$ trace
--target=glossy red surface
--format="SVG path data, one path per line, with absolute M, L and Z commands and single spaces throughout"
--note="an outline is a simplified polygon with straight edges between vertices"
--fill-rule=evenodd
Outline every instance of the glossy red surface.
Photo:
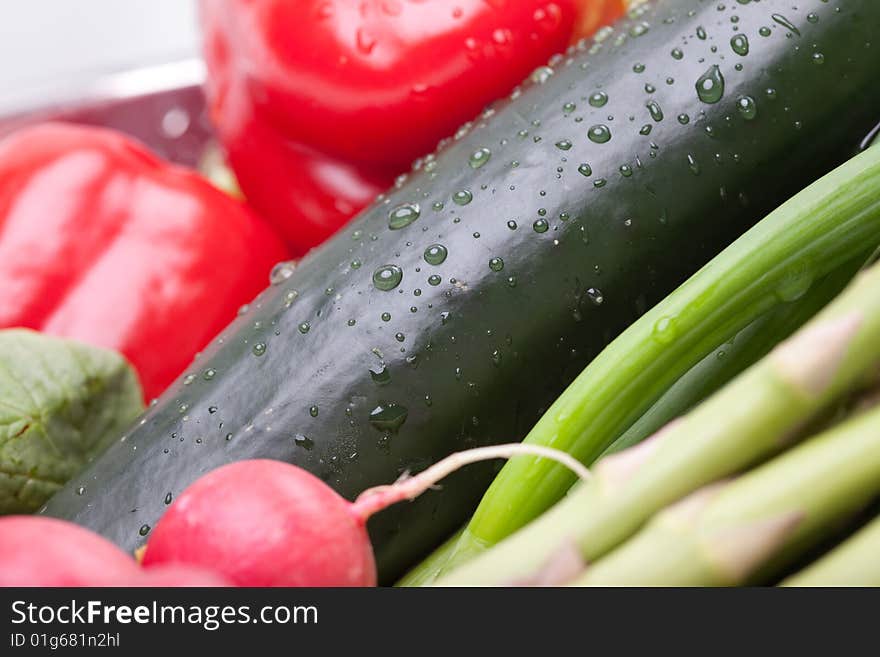
M 38 516 L 12 516 L 0 517 L 0 587 L 61 587 L 112 586 L 138 576 L 139 570 L 134 559 L 101 536 L 69 522 Z
M 301 252 L 323 240 L 419 157 L 427 153 L 492 101 L 507 94 L 535 68 L 566 48 L 575 26 L 575 0 L 327 0 L 300 2 L 277 0 L 202 0 L 201 5 L 209 79 L 207 87 L 211 113 L 248 200 L 281 229 L 294 248 Z
M 147 573 L 154 567 L 182 564 L 209 568 L 239 586 L 329 587 L 376 586 L 376 566 L 364 522 L 353 513 L 351 504 L 315 476 L 293 465 L 271 460 L 245 460 L 223 466 L 204 475 L 180 494 L 152 530 L 143 559 Z
M 212 338 L 234 318 L 236 310 L 267 285 L 272 264 L 287 257 L 285 248 L 265 223 L 242 204 L 224 195 L 191 171 L 168 164 L 121 134 L 106 130 L 62 124 L 46 124 L 21 130 L 0 143 L 0 327 L 23 326 L 121 351 L 138 371 L 147 399 L 159 394 Z

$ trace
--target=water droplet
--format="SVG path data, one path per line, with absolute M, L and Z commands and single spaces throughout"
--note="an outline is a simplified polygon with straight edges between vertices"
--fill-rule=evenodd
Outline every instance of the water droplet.
M 307 450 L 311 450 L 314 446 L 314 441 L 302 434 L 295 434 L 294 440 L 294 444 Z
M 629 32 L 631 36 L 636 37 L 641 36 L 649 31 L 650 27 L 648 23 L 644 21 L 640 21 L 632 26 Z
M 784 16 L 780 14 L 775 13 L 771 15 L 773 21 L 791 31 L 791 32 L 796 35 L 800 37 L 801 33 L 797 27 L 790 21 Z
M 296 262 L 292 260 L 276 263 L 270 273 L 269 279 L 271 285 L 277 285 L 288 279 L 294 272 L 296 266 Z
M 442 264 L 446 259 L 448 255 L 448 251 L 446 247 L 441 244 L 432 244 L 425 249 L 423 256 L 424 260 L 429 264 L 436 266 Z
M 396 433 L 405 422 L 408 414 L 408 409 L 405 407 L 392 402 L 382 402 L 371 411 L 369 415 L 369 421 L 371 425 L 379 431 Z
M 261 356 L 265 354 L 267 348 L 265 342 L 259 342 L 253 345 L 252 351 L 255 356 Z
M 379 385 L 387 385 L 391 380 L 391 375 L 390 373 L 384 364 L 380 364 L 377 369 L 371 369 L 369 370 L 372 381 Z
M 536 220 L 533 224 L 533 228 L 536 233 L 542 233 L 546 232 L 549 228 L 549 224 L 546 219 L 541 218 Z
M 772 32 L 772 31 L 768 26 L 763 26 L 758 29 L 759 34 L 763 37 L 767 37 L 771 36 Z
M 391 210 L 389 214 L 389 228 L 393 230 L 401 229 L 411 224 L 419 218 L 420 214 L 420 208 L 418 204 L 403 204 Z
M 489 260 L 489 267 L 492 271 L 497 272 L 503 270 L 504 266 L 503 258 L 495 257 Z
M 604 295 L 599 289 L 591 287 L 586 290 L 586 294 L 588 299 L 595 305 L 601 305 L 604 301 Z
M 713 65 L 697 80 L 696 85 L 697 94 L 701 101 L 709 104 L 713 104 L 719 102 L 723 96 L 725 87 L 724 78 L 718 65 Z
M 517 222 L 513 220 L 509 220 L 507 223 L 508 228 L 511 230 L 516 230 L 517 228 Z
M 469 204 L 473 199 L 473 193 L 469 190 L 466 189 L 458 191 L 453 194 L 453 199 L 454 203 L 460 206 L 465 206 Z
M 569 151 L 572 147 L 572 142 L 567 139 L 563 139 L 556 142 L 556 147 L 564 151 Z
M 586 163 L 583 163 L 578 166 L 578 171 L 582 176 L 588 177 L 592 175 L 593 171 L 590 165 Z
M 372 52 L 376 44 L 376 39 L 369 31 L 363 28 L 358 28 L 356 32 L 356 41 L 357 47 L 363 54 L 368 55 Z
M 813 273 L 806 263 L 799 263 L 786 272 L 782 280 L 776 290 L 776 295 L 782 302 L 789 303 L 801 298 L 808 292 L 813 283 Z
M 140 527 L 139 532 L 138 532 L 140 536 L 145 536 L 149 533 L 151 528 L 149 524 L 145 524 Z
M 547 66 L 541 66 L 534 70 L 530 77 L 535 84 L 543 84 L 549 80 L 554 74 L 554 70 Z
M 309 322 L 303 322 L 298 325 L 298 329 L 301 334 L 306 334 L 310 331 L 310 326 Z
M 170 505 L 172 501 L 173 497 L 171 492 L 167 493 L 164 499 L 164 504 L 166 505 Z
M 392 317 L 390 313 L 388 312 L 383 312 L 380 316 L 381 320 L 385 322 L 389 322 L 390 321 Z
M 650 115 L 655 122 L 659 122 L 663 120 L 664 115 L 660 106 L 656 101 L 652 100 L 645 103 Z
M 815 65 L 816 64 L 820 65 L 824 63 L 825 59 L 825 58 L 824 54 L 817 52 L 812 54 L 812 60 Z
M 663 316 L 655 323 L 652 334 L 654 339 L 662 344 L 668 344 L 674 341 L 677 336 L 677 325 L 676 321 L 673 317 Z
M 683 51 L 679 48 L 673 48 L 671 52 L 671 56 L 676 60 L 680 60 L 682 59 L 684 55 Z
M 738 55 L 743 56 L 747 56 L 749 52 L 749 41 L 747 36 L 743 34 L 736 34 L 731 38 L 730 43 L 732 50 Z
M 591 127 L 588 132 L 589 139 L 595 143 L 599 143 L 600 144 L 608 142 L 612 137 L 610 129 L 606 125 L 598 124 Z
M 567 114 L 569 114 L 575 111 L 576 107 L 575 103 L 569 102 L 568 102 L 563 105 L 563 112 Z
M 699 175 L 701 170 L 699 164 L 695 158 L 692 154 L 687 154 L 687 161 L 689 168 L 694 175 Z
M 678 122 L 682 125 L 686 125 L 689 123 L 690 119 L 688 115 L 684 113 L 680 114 L 679 114 L 677 118 Z
M 385 291 L 390 291 L 397 287 L 401 282 L 403 278 L 403 271 L 398 265 L 383 265 L 375 270 L 372 277 L 373 284 L 378 290 Z
M 590 96 L 588 101 L 591 106 L 599 108 L 605 106 L 608 101 L 608 96 L 605 92 L 597 91 Z
M 80 486 L 76 489 L 76 493 L 78 496 L 82 496 L 85 492 L 85 490 L 86 490 L 84 486 Z
M 738 111 L 743 118 L 747 120 L 753 120 L 757 115 L 757 105 L 754 99 L 750 96 L 745 95 L 738 97 L 736 102 Z
M 433 286 L 436 286 L 440 284 L 442 280 L 440 276 L 435 274 L 428 277 L 428 283 Z
M 312 418 L 317 417 L 319 413 L 319 409 L 317 405 L 313 405 L 309 407 L 309 414 Z
M 485 165 L 491 159 L 491 151 L 487 148 L 483 147 L 473 152 L 469 158 L 469 166 L 474 169 L 478 169 Z

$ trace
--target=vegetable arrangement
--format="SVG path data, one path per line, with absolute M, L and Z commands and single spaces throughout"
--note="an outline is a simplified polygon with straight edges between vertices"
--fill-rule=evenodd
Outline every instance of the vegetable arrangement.
M 766 7 L 748 4 L 720 13 L 715 6 L 668 0 L 649 5 L 619 29 L 626 39 L 608 38 L 552 68 L 538 70 L 533 82 L 440 153 L 426 166 L 264 292 L 146 417 L 84 473 L 85 495 L 77 495 L 78 481 L 53 498 L 46 512 L 90 527 L 130 550 L 146 541 L 140 528 L 154 526 L 165 510 L 166 494 L 176 495 L 208 470 L 242 459 L 276 459 L 302 466 L 351 500 L 365 488 L 393 481 L 405 469 L 418 470 L 454 451 L 523 437 L 571 380 L 619 333 L 758 219 L 824 171 L 844 160 L 873 125 L 877 95 L 870 50 L 864 49 L 874 8 L 858 5 L 841 14 L 817 1 L 818 23 L 803 20 L 802 39 L 822 45 L 824 64 L 799 51 L 780 24 L 765 38 Z M 494 474 L 492 463 L 458 472 L 441 490 L 376 516 L 369 524 L 382 581 L 389 581 L 461 524 Z M 842 250 L 807 260 L 772 259 L 782 296 L 794 296 L 812 280 L 870 247 L 870 236 L 855 232 L 838 242 Z M 733 297 L 729 319 L 714 326 L 679 369 L 680 374 L 765 310 L 745 295 Z M 662 391 L 662 376 L 610 430 L 594 457 Z M 719 101 L 698 92 L 695 84 L 718 66 L 726 82 Z M 729 49 L 735 10 L 739 32 L 754 35 L 747 58 Z M 548 494 L 524 481 L 528 496 L 549 505 L 563 492 L 568 476 Z M 653 344 L 681 348 L 674 336 L 687 318 L 669 324 Z M 737 98 L 753 97 L 758 114 L 741 113 Z M 825 238 L 818 221 L 801 236 L 806 241 Z M 678 60 L 668 45 L 687 38 L 687 54 Z M 730 285 L 761 279 L 749 269 Z M 659 349 L 633 356 L 649 360 Z M 848 121 L 834 120 L 845 109 Z
M 865 260 L 880 241 L 877 221 L 880 211 L 874 191 L 880 183 L 880 151 L 874 149 L 855 158 L 790 200 L 641 318 L 586 368 L 535 426 L 525 442 L 552 445 L 570 452 L 584 462 L 591 462 L 658 397 L 658 391 L 667 388 L 708 352 L 770 309 L 805 294 L 814 281 L 827 275 L 854 257 Z M 572 483 L 569 473 L 545 464 L 522 460 L 503 470 L 491 485 L 456 549 L 466 555 L 497 541 L 528 522 L 560 498 Z
M 202 1 L 211 114 L 245 199 L 241 203 L 109 132 L 49 124 L 0 142 L 0 229 L 1 279 L 16 293 L 6 326 L 26 325 L 118 349 L 124 356 L 20 330 L 0 331 L 0 510 L 28 514 L 66 482 L 36 515 L 0 517 L 0 585 L 371 586 L 399 581 L 401 585 L 703 586 L 757 584 L 811 586 L 876 584 L 880 575 L 876 503 L 880 498 L 880 264 L 880 149 L 870 146 L 880 107 L 873 36 L 880 8 L 874 0 L 711 3 L 694 0 L 655 0 L 632 5 L 627 18 L 547 59 L 621 9 L 611 2 L 234 2 Z M 76 332 L 25 319 L 76 296 L 58 282 L 84 289 L 96 319 L 132 312 L 131 323 L 78 321 Z M 272 270 L 269 284 L 136 422 L 141 385 L 159 392 Z M 91 240 L 58 239 L 52 262 L 74 253 L 74 268 L 45 266 L 34 231 L 75 224 Z M 55 199 L 38 192 L 66 178 L 73 180 Z M 126 255 L 130 272 L 107 266 Z M 108 242 L 115 256 L 95 258 Z M 134 292 L 124 304 L 113 290 Z

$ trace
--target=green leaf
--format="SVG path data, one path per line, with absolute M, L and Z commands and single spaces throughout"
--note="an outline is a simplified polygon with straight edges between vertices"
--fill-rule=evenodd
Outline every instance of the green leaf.
M 25 329 L 0 330 L 0 514 L 33 512 L 92 459 L 106 448 L 143 409 L 141 388 L 136 375 L 126 360 L 115 352 L 41 334 Z

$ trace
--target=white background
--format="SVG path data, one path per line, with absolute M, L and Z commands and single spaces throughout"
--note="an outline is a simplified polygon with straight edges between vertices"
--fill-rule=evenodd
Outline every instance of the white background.
M 0 101 L 48 87 L 57 82 L 67 85 L 81 81 L 85 83 L 103 73 L 124 70 L 141 65 L 161 63 L 198 55 L 198 33 L 196 19 L 195 0 L 0 0 Z

